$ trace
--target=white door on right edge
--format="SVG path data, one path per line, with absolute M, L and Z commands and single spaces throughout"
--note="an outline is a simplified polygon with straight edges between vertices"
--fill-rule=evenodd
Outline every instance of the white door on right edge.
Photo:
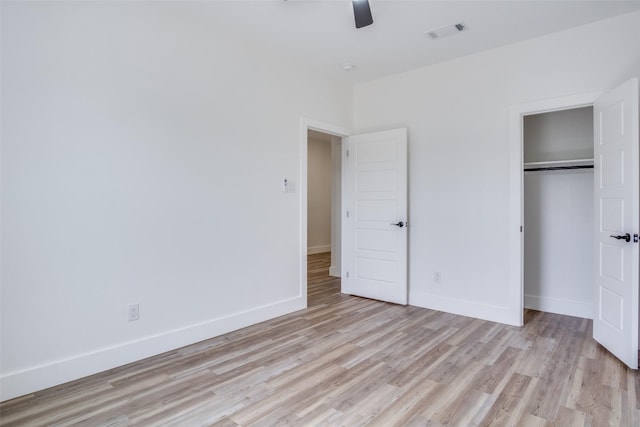
M 638 245 L 639 221 L 639 130 L 638 79 L 635 78 L 604 94 L 594 104 L 594 151 L 595 171 L 594 175 L 595 207 L 595 289 L 593 331 L 593 338 L 633 370 L 638 368 L 639 257 Z

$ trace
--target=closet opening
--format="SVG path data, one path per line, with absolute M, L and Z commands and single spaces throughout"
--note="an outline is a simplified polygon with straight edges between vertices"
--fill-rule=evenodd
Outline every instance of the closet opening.
M 594 196 L 593 105 L 575 108 L 524 115 L 522 125 L 522 150 L 523 166 L 522 170 L 523 254 L 523 308 L 591 319 L 593 315 L 594 257 Z

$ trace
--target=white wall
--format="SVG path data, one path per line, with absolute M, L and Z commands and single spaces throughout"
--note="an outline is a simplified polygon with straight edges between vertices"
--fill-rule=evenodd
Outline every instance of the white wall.
M 525 172 L 524 180 L 524 307 L 544 311 L 593 319 L 593 207 L 594 197 L 593 170 L 579 170 L 575 171 Z
M 513 306 L 520 283 L 510 281 L 510 242 L 509 107 L 514 104 L 608 89 L 640 73 L 640 50 L 636 47 L 640 36 L 640 13 L 634 13 L 540 38 L 492 50 L 433 66 L 358 85 L 355 89 L 354 125 L 357 130 L 364 131 L 404 126 L 409 128 L 410 241 L 409 278 L 411 304 L 518 325 L 521 313 Z M 441 272 L 442 284 L 433 283 L 433 272 Z
M 584 107 L 546 113 L 529 115 L 524 117 L 523 134 L 523 154 L 524 162 L 539 162 L 557 160 L 565 160 L 588 159 L 593 158 L 593 107 Z
M 207 2 L 130 2 L 2 3 L 2 165 L 1 380 L 2 400 L 155 354 L 304 307 L 299 272 L 300 236 L 299 193 L 282 193 L 282 178 L 297 179 L 300 173 L 299 125 L 301 115 L 344 127 L 350 124 L 351 89 L 318 78 L 278 57 L 237 44 L 197 19 Z M 127 304 L 140 303 L 140 321 L 127 323 Z
M 309 137 L 308 142 L 308 190 L 307 207 L 308 211 L 307 238 L 308 253 L 311 254 L 331 251 L 332 233 L 332 177 L 333 173 L 331 141 L 320 140 Z

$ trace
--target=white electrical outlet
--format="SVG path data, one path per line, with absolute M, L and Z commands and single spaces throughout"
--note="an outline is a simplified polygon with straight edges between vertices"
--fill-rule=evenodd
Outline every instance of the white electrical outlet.
M 440 284 L 442 280 L 441 273 L 439 272 L 434 272 L 433 279 L 434 283 L 439 284 Z
M 139 304 L 130 304 L 128 307 L 128 322 L 140 320 L 139 319 Z

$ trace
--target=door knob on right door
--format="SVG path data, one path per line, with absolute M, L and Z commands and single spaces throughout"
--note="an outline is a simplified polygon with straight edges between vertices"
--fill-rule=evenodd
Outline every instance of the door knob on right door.
M 623 235 L 611 235 L 610 237 L 620 240 L 625 240 L 626 242 L 630 242 L 631 240 L 631 235 L 628 233 L 627 233 Z

